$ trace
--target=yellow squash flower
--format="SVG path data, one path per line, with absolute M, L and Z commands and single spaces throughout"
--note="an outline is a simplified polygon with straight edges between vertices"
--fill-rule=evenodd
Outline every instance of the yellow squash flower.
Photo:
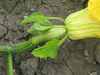
M 68 29 L 68 33 L 70 38 L 74 40 L 86 38 L 95 37 L 100 38 L 100 0 L 90 0 L 88 4 L 88 7 L 82 10 L 81 10 L 69 15 L 66 19 L 65 21 Z
M 88 8 L 91 12 L 92 16 L 98 21 L 100 22 L 100 0 L 89 0 L 88 4 Z

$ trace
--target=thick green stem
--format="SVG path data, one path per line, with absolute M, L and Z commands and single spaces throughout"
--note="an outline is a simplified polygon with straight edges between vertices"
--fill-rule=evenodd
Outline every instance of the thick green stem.
M 11 47 L 10 51 L 13 53 L 18 53 L 23 52 L 27 50 L 32 48 L 33 47 L 34 47 L 38 44 L 42 42 L 48 41 L 54 39 L 60 38 L 65 36 L 67 32 L 67 29 L 63 27 L 59 28 L 54 28 L 45 33 L 43 33 L 39 35 L 37 35 L 37 36 L 30 39 L 28 39 L 30 40 L 22 43 L 21 43 L 13 45 Z
M 59 19 L 60 20 L 66 25 L 65 21 L 61 18 L 56 17 L 52 17 L 48 19 Z
M 7 69 L 7 74 L 9 75 L 13 75 L 13 69 L 12 58 L 12 54 L 8 52 L 6 52 L 6 57 Z
M 35 44 L 36 45 L 40 43 L 41 42 L 49 41 L 53 39 L 57 39 L 63 37 L 67 34 L 67 29 L 62 27 L 63 28 L 54 28 L 47 32 L 39 35 L 35 37 L 32 38 L 32 44 Z
M 9 51 L 12 53 L 17 53 L 24 52 L 32 48 L 33 47 L 35 46 L 31 45 L 29 41 L 27 41 L 17 44 L 15 44 L 11 46 L 10 47 Z
M 0 52 L 8 52 L 8 47 L 4 45 L 0 46 Z
M 34 38 L 29 39 L 29 41 L 24 42 L 17 44 L 12 45 L 8 47 L 2 47 L 1 45 L 0 51 L 6 52 L 17 53 L 23 52 L 32 48 L 33 47 L 34 47 L 38 44 L 42 42 L 48 41 L 53 39 L 57 39 L 65 36 L 67 32 L 67 29 L 63 27 L 59 28 L 53 28 L 50 30 L 46 32 L 36 36 L 37 37 L 32 37 Z
M 60 41 L 59 46 L 62 44 L 63 44 L 63 43 L 68 36 L 68 34 Z

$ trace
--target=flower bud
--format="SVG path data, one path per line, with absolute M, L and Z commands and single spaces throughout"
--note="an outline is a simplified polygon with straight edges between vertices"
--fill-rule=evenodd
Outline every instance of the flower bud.
M 86 38 L 92 37 L 96 37 L 100 38 L 100 22 L 97 21 L 92 15 L 91 11 L 87 8 L 84 9 L 79 11 L 78 11 L 68 16 L 65 21 L 68 29 L 68 33 L 70 38 L 74 40 Z

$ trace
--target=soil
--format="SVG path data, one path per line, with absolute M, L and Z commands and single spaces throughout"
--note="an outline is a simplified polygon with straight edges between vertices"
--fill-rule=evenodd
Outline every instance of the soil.
M 13 55 L 13 59 L 14 75 L 100 75 L 100 43 L 99 39 L 95 38 L 90 38 L 79 40 L 72 40 L 69 38 L 67 38 L 65 42 L 60 46 L 57 56 L 53 59 L 48 57 L 49 58 L 43 59 L 43 58 L 41 59 L 36 57 L 31 54 L 31 51 L 35 49 L 34 48 L 22 53 L 16 54 Z M 28 16 L 35 12 L 40 12 L 49 17 L 59 17 L 63 19 L 66 19 L 67 16 L 72 13 L 85 8 L 87 5 L 87 0 L 0 0 L 0 45 L 9 45 L 19 43 L 25 41 L 26 41 L 30 38 L 35 36 L 28 33 L 27 34 L 27 30 L 32 26 L 32 23 L 24 24 L 20 24 L 23 19 Z M 5 54 L 1 52 L 0 53 L 0 75 L 7 75 L 6 64 Z M 63 24 L 61 21 L 57 20 L 52 20 L 51 23 L 56 24 Z M 42 43 L 36 47 L 44 45 L 46 43 Z

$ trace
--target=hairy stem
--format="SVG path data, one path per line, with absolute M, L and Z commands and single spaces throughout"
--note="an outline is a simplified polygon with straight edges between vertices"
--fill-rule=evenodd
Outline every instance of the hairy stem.
M 50 30 L 46 32 L 36 36 L 37 37 L 30 38 L 29 41 L 24 42 L 17 44 L 12 45 L 7 48 L 6 46 L 5 48 L 1 46 L 3 48 L 0 48 L 0 52 L 2 50 L 4 52 L 17 53 L 23 52 L 28 50 L 32 48 L 33 47 L 34 47 L 38 44 L 42 42 L 49 41 L 53 39 L 57 39 L 63 37 L 67 34 L 67 29 L 64 27 L 60 27 L 62 28 L 53 28 Z
M 6 52 L 6 57 L 7 69 L 7 74 L 9 75 L 13 75 L 13 69 L 12 58 L 12 54 L 8 52 Z
M 0 46 L 0 52 L 8 52 L 8 47 L 4 45 Z

